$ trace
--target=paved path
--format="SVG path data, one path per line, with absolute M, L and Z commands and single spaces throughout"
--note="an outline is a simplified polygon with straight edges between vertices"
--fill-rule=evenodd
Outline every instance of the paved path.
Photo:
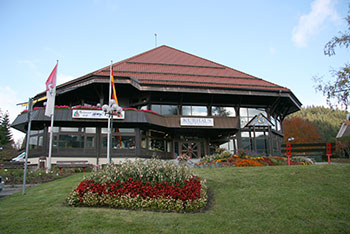
M 15 193 L 21 192 L 22 194 L 22 190 L 23 186 L 22 184 L 17 184 L 15 185 L 5 185 L 3 190 L 0 193 L 0 198 L 5 197 L 11 195 Z M 27 184 L 26 187 L 26 189 L 37 185 L 38 184 Z

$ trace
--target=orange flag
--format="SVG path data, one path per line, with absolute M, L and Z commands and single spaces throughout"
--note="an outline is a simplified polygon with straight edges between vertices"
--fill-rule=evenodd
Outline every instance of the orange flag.
M 111 73 L 110 78 L 111 76 L 112 91 L 112 98 L 115 100 L 117 105 L 119 105 L 116 93 L 115 85 L 114 81 L 113 70 L 113 66 L 111 66 Z

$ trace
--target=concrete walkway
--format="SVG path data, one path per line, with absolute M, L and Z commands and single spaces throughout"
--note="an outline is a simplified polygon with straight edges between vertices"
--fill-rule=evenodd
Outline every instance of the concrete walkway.
M 21 192 L 22 194 L 23 184 L 17 184 L 15 185 L 5 185 L 3 189 L 0 193 L 0 198 L 5 197 L 11 195 L 15 193 Z M 27 184 L 26 187 L 26 189 L 37 185 L 38 184 Z

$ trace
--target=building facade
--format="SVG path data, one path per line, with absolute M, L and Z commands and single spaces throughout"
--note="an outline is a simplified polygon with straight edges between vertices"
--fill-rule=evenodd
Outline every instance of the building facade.
M 286 116 L 300 109 L 301 103 L 289 89 L 222 65 L 170 47 L 161 46 L 112 65 L 119 104 L 124 110 L 123 115 L 113 118 L 112 160 L 116 162 L 120 159 L 136 157 L 158 157 L 170 160 L 182 154 L 186 154 L 193 158 L 199 158 L 214 152 L 217 147 L 224 147 L 236 154 L 239 150 L 264 155 L 280 155 L 283 132 L 281 123 Z M 53 132 L 53 147 L 52 162 L 63 160 L 87 160 L 93 164 L 105 164 L 107 148 L 107 118 L 98 106 L 108 103 L 110 66 L 108 66 L 58 86 L 56 100 L 55 118 Z M 47 156 L 49 141 L 50 119 L 44 115 L 44 101 L 36 102 L 32 117 L 32 127 L 29 156 L 31 163 L 38 163 L 39 156 Z M 23 112 L 13 122 L 12 127 L 25 132 L 28 124 L 27 113 Z M 38 94 L 35 98 L 45 97 L 43 92 Z

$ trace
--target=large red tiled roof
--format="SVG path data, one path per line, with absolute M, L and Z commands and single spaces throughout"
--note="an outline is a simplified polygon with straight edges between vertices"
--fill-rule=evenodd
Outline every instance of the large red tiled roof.
M 142 84 L 168 85 L 187 86 L 214 87 L 246 89 L 279 90 L 290 91 L 288 89 L 253 76 L 228 67 L 164 45 L 135 56 L 113 64 L 114 76 L 131 77 L 138 80 Z M 92 74 L 99 75 L 109 76 L 109 65 Z

